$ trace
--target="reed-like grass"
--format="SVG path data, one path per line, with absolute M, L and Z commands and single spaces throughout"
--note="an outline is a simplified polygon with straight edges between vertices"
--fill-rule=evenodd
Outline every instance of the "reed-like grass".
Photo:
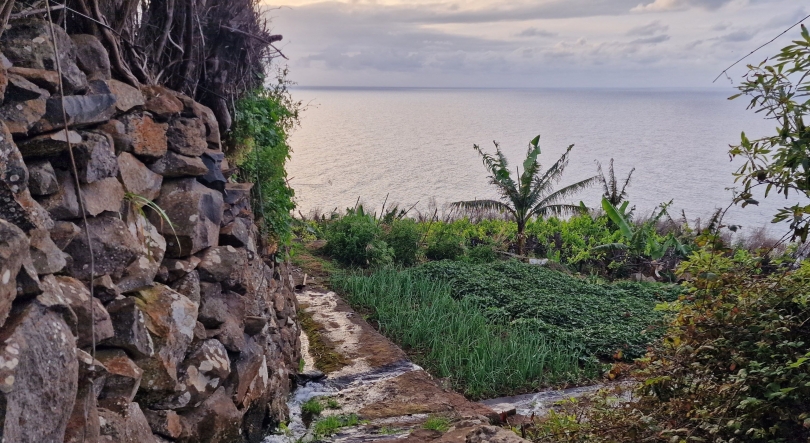
M 543 333 L 521 325 L 500 326 L 490 323 L 472 302 L 453 298 L 448 284 L 408 271 L 387 268 L 370 275 L 348 274 L 332 277 L 333 286 L 344 293 L 351 304 L 368 311 L 383 333 L 411 352 L 415 361 L 437 377 L 449 379 L 455 387 L 471 398 L 478 399 L 523 392 L 543 386 L 579 381 L 596 376 L 597 367 L 580 359 L 584 351 L 581 345 L 564 341 L 550 341 Z

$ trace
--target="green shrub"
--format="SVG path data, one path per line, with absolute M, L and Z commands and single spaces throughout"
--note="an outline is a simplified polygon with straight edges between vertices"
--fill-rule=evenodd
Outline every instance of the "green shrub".
M 452 297 L 449 285 L 410 270 L 402 271 L 384 268 L 369 276 L 358 274 L 332 276 L 332 283 L 335 289 L 342 291 L 353 306 L 371 312 L 370 319 L 377 322 L 382 332 L 412 353 L 414 360 L 439 378 L 449 378 L 453 386 L 475 399 L 528 391 L 544 386 L 570 382 L 577 382 L 595 375 L 597 367 L 580 359 L 584 351 L 576 342 L 553 336 L 526 325 L 495 325 L 484 316 L 479 308 L 469 299 L 456 300 Z
M 467 250 L 463 260 L 472 263 L 480 264 L 481 263 L 490 263 L 495 261 L 499 258 L 493 246 L 486 244 L 481 244 L 472 247 Z
M 677 287 L 659 284 L 626 282 L 616 285 L 593 284 L 558 272 L 512 260 L 483 265 L 447 261 L 426 263 L 415 270 L 429 277 L 447 281 L 455 298 L 473 303 L 490 321 L 501 324 L 515 323 L 523 324 L 548 336 L 583 344 L 583 355 L 588 356 L 633 358 L 642 356 L 646 352 L 648 344 L 663 333 L 662 325 L 663 313 L 653 310 L 658 302 L 676 299 L 681 290 Z
M 427 240 L 427 247 L 425 251 L 426 257 L 431 260 L 453 260 L 464 254 L 465 250 L 465 238 L 447 225 L 436 225 L 431 227 Z
M 301 406 L 301 413 L 307 415 L 312 416 L 316 416 L 321 414 L 323 410 L 323 406 L 318 398 L 312 398 L 304 402 Z
M 317 441 L 318 440 L 333 435 L 342 428 L 360 425 L 361 423 L 358 416 L 354 414 L 349 415 L 335 416 L 330 416 L 322 419 L 316 422 L 313 427 L 313 435 Z
M 417 263 L 419 248 L 419 244 L 421 237 L 421 229 L 416 221 L 409 219 L 394 219 L 381 239 L 393 250 L 394 260 L 397 263 L 406 266 L 411 266 Z
M 292 232 L 291 228 L 294 191 L 287 185 L 285 165 L 290 156 L 291 149 L 288 143 L 289 132 L 298 124 L 302 103 L 293 101 L 288 90 L 289 83 L 286 79 L 286 72 L 281 72 L 276 84 L 268 88 L 250 93 L 236 103 L 233 129 L 226 144 L 229 161 L 240 168 L 238 178 L 242 181 L 255 183 L 252 194 L 254 212 L 260 220 L 263 233 L 273 239 L 286 244 L 291 240 Z
M 324 235 L 327 242 L 324 251 L 343 265 L 354 266 L 360 266 L 383 265 L 392 261 L 393 252 L 384 241 L 380 240 L 382 230 L 371 214 L 366 214 L 361 206 L 356 210 L 351 210 L 344 216 L 330 222 L 326 227 Z

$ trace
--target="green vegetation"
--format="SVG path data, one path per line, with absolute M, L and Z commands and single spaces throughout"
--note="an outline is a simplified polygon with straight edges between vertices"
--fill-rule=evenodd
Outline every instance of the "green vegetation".
M 447 432 L 450 426 L 450 420 L 444 417 L 436 416 L 430 416 L 425 422 L 421 428 L 431 430 L 442 432 L 442 433 Z
M 551 336 L 530 324 L 495 324 L 487 318 L 473 299 L 467 298 L 457 299 L 453 297 L 454 287 L 413 270 L 401 271 L 384 268 L 367 277 L 358 273 L 332 277 L 334 288 L 342 291 L 353 305 L 370 313 L 370 319 L 378 323 L 380 330 L 411 352 L 416 362 L 425 367 L 435 376 L 450 379 L 453 386 L 474 399 L 530 390 L 541 386 L 580 381 L 597 375 L 597 367 L 593 362 L 580 359 L 585 350 L 573 340 Z
M 663 314 L 654 310 L 656 304 L 676 299 L 680 291 L 677 287 L 658 284 L 623 282 L 611 285 L 594 284 L 551 270 L 514 261 L 477 265 L 448 261 L 428 263 L 416 269 L 418 274 L 448 282 L 454 299 L 471 302 L 492 324 L 524 325 L 552 340 L 573 343 L 584 356 L 637 358 L 644 355 L 650 342 L 661 335 Z
M 292 220 L 291 212 L 295 206 L 293 199 L 294 191 L 288 186 L 285 166 L 291 151 L 288 141 L 289 132 L 298 124 L 299 115 L 302 105 L 291 98 L 288 89 L 289 83 L 286 79 L 286 72 L 282 71 L 279 75 L 277 83 L 271 87 L 250 93 L 236 102 L 234 125 L 227 144 L 228 159 L 239 168 L 239 177 L 242 181 L 255 183 L 253 194 L 253 207 L 265 235 L 272 239 L 287 244 L 292 238 L 291 224 Z
M 341 407 L 337 400 L 336 400 L 332 398 L 328 398 L 327 400 L 326 398 L 326 407 L 333 410 L 340 409 Z
M 778 125 L 776 134 L 751 141 L 743 132 L 740 145 L 731 148 L 730 155 L 746 160 L 735 175 L 745 188 L 736 196 L 735 201 L 743 206 L 759 203 L 754 199 L 753 189 L 764 187 L 766 198 L 772 191 L 787 198 L 793 193 L 797 196 L 795 205 L 782 208 L 775 214 L 774 223 L 789 222 L 794 238 L 806 242 L 810 227 L 810 205 L 805 204 L 810 195 L 810 140 L 810 130 L 803 120 L 810 112 L 808 97 L 810 89 L 810 33 L 803 24 L 801 37 L 782 49 L 774 59 L 775 63 L 769 66 L 767 59 L 756 66 L 749 65 L 749 72 L 744 82 L 738 86 L 740 93 L 732 98 L 745 95 L 750 97 L 749 109 L 753 109 L 771 119 Z
M 312 430 L 313 435 L 316 441 L 317 440 L 333 435 L 343 428 L 361 425 L 362 423 L 356 414 L 349 414 L 351 415 L 330 416 L 319 420 L 313 425 Z
M 540 152 L 538 134 L 529 144 L 523 165 L 523 173 L 517 168 L 518 182 L 514 179 L 508 163 L 497 142 L 495 143 L 496 153 L 494 157 L 484 152 L 477 144 L 473 147 L 482 158 L 485 167 L 490 173 L 490 183 L 497 188 L 503 201 L 491 200 L 480 200 L 456 202 L 453 206 L 470 210 L 496 210 L 512 215 L 517 226 L 517 253 L 523 255 L 525 240 L 525 230 L 527 222 L 533 218 L 574 213 L 582 210 L 581 206 L 575 206 L 563 203 L 564 200 L 596 182 L 599 177 L 592 177 L 556 191 L 553 190 L 554 185 L 559 181 L 567 165 L 570 152 L 574 145 L 570 145 L 562 157 L 547 170 L 542 171 L 538 158 Z
M 383 231 L 374 216 L 365 212 L 361 205 L 357 208 L 348 210 L 347 214 L 326 225 L 324 236 L 327 241 L 325 252 L 344 265 L 357 266 L 384 265 L 392 262 L 393 252 L 381 238 Z
M 318 398 L 311 398 L 302 404 L 301 407 L 302 414 L 304 414 L 312 417 L 317 416 L 321 414 L 323 410 L 323 406 Z

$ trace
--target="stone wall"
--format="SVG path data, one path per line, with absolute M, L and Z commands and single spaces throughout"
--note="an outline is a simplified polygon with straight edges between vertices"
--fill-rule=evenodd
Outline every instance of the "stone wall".
M 249 205 L 250 184 L 231 183 L 226 178 L 228 167 L 221 150 L 219 127 L 211 111 L 187 97 L 157 86 L 136 88 L 111 78 L 109 58 L 101 43 L 91 35 L 69 35 L 57 27 L 55 53 L 47 22 L 36 20 L 12 21 L 0 40 L 0 209 L 0 442 L 257 442 L 272 423 L 286 418 L 286 400 L 300 356 L 296 302 L 285 266 L 263 261 L 261 240 Z

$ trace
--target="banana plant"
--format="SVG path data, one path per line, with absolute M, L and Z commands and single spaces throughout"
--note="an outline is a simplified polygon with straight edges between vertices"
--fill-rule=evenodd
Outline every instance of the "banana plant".
M 673 249 L 682 256 L 689 255 L 686 248 L 671 232 L 661 241 L 655 231 L 656 223 L 667 213 L 667 209 L 671 202 L 659 206 L 650 219 L 639 226 L 631 223 L 628 218 L 626 211 L 629 202 L 624 202 L 620 208 L 616 208 L 607 198 L 603 197 L 602 202 L 603 209 L 612 222 L 617 226 L 625 239 L 625 243 L 613 243 L 596 246 L 593 250 L 627 250 L 632 254 L 649 257 L 653 260 L 661 260 L 669 249 Z

